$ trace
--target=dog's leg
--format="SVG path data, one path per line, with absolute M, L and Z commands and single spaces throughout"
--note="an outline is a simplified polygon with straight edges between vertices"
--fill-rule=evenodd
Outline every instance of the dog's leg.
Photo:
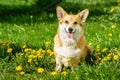
M 63 71 L 62 70 L 62 67 L 63 65 L 60 58 L 56 57 L 56 66 L 55 70 L 59 72 Z
M 87 54 L 92 54 L 93 50 L 91 47 L 92 46 L 87 45 Z

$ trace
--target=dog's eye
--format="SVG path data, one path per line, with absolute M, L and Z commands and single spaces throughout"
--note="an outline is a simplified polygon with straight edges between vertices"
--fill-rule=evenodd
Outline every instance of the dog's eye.
M 76 20 L 73 24 L 77 24 Z
M 69 23 L 66 19 L 65 23 L 68 24 Z

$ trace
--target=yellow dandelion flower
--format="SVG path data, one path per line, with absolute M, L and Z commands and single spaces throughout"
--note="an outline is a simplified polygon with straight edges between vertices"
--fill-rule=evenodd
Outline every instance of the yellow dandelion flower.
M 111 60 L 111 56 L 107 56 L 107 58 L 106 56 L 107 60 Z
M 52 71 L 50 75 L 54 76 L 55 75 L 58 73 L 55 71 L 53 71 L 53 73 Z
M 38 52 L 42 52 L 43 49 L 41 47 L 38 51 Z
M 46 43 L 45 41 L 45 46 L 48 47 L 52 44 L 48 41 Z
M 100 44 L 99 43 L 96 47 L 96 51 L 99 52 L 101 47 L 100 48 Z
M 30 58 L 34 58 L 34 55 L 29 55 L 28 57 Z
M 113 24 L 111 27 L 113 29 L 117 27 Z
M 47 51 L 43 50 L 41 51 L 44 53 Z
M 99 43 L 96 47 L 96 49 L 100 49 L 100 46 Z
M 65 76 L 67 75 L 67 72 L 65 71 L 64 70 L 61 74 Z
M 42 68 L 38 68 L 37 71 L 39 73 L 43 73 L 44 71 L 44 69 Z
M 117 0 L 118 3 L 120 3 L 120 0 Z
M 47 51 L 47 53 L 51 54 L 49 53 L 53 52 L 49 49 Z
M 87 44 L 90 46 L 93 44 L 91 42 Z
M 33 55 L 33 58 L 36 59 L 37 57 L 37 55 Z
M 27 62 L 30 63 L 32 62 L 32 58 L 29 58 Z
M 69 58 L 67 58 L 66 61 L 69 62 L 72 60 Z
M 117 55 L 115 55 L 113 56 L 114 60 L 118 60 L 119 58 L 119 56 Z
M 12 48 L 8 48 L 7 51 L 7 53 L 12 53 L 13 49 Z
M 101 63 L 105 63 L 103 62 L 107 61 L 107 57 L 104 57 L 101 61 Z
M 37 51 L 32 49 L 31 52 L 31 53 L 36 54 Z
M 104 52 L 108 51 L 107 50 L 107 48 L 105 48 L 101 51 Z
M 111 37 L 112 37 L 112 33 L 109 33 L 108 36 Z
M 24 75 L 26 73 L 22 71 L 21 70 L 20 75 Z
M 112 56 L 112 53 L 109 53 L 106 58 L 108 59 L 106 60 L 111 60 Z
M 40 54 L 37 54 L 38 59 L 39 58 L 40 58 L 44 57 Z
M 55 53 L 49 49 L 48 48 L 47 53 L 50 53 L 48 54 L 53 55 Z
M 50 54 L 51 56 L 54 55 L 54 52 L 51 52 Z
M 113 6 L 110 10 L 110 13 L 112 13 L 116 10 L 115 9 Z
M 32 54 L 28 56 L 29 58 L 33 59 L 37 58 L 37 55 L 34 55 Z
M 112 56 L 112 53 L 110 53 L 106 56 Z
M 37 52 L 36 50 L 36 54 L 40 54 L 40 53 L 39 49 Z
M 38 58 L 43 58 L 43 56 L 41 55 L 39 55 Z
M 107 61 L 107 57 L 105 57 L 104 56 L 103 61 Z
M 18 71 L 21 71 L 22 70 L 22 66 L 20 65 L 16 67 L 17 72 Z
M 24 52 L 26 52 L 26 53 L 31 51 L 31 49 L 27 48 L 26 49 L 25 47 Z
M 22 48 L 25 49 L 26 47 L 26 45 L 23 45 Z

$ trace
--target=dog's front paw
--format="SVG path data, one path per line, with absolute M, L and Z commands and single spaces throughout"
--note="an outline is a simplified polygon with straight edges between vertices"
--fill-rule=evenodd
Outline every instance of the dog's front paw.
M 58 64 L 56 64 L 55 71 L 60 72 L 62 71 L 62 65 Z

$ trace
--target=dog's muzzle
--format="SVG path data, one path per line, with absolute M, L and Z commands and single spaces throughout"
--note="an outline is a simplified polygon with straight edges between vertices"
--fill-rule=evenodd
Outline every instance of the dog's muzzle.
M 74 29 L 71 27 L 69 27 L 67 31 L 66 28 L 64 28 L 66 33 L 75 33 L 76 31 L 76 29 Z

